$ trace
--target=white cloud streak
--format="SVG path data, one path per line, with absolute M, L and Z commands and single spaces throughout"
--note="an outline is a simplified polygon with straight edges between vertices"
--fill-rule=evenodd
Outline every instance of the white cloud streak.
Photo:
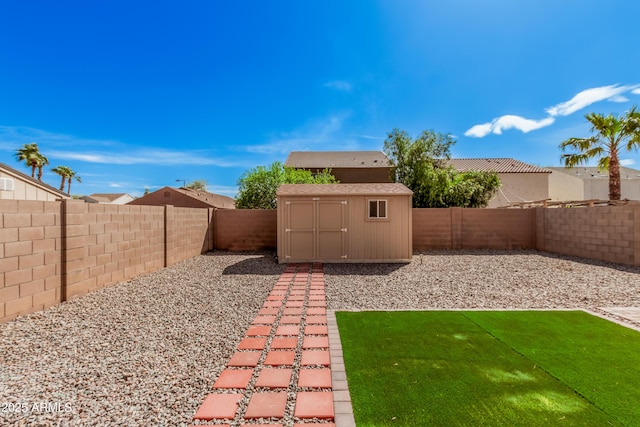
M 552 116 L 538 121 L 514 115 L 505 115 L 493 120 L 492 122 L 476 125 L 465 132 L 465 136 L 480 138 L 492 133 L 499 135 L 505 130 L 512 129 L 516 129 L 525 133 L 551 125 L 555 120 Z
M 50 159 L 73 160 L 91 163 L 123 165 L 149 164 L 163 166 L 185 165 L 229 167 L 242 166 L 242 162 L 225 160 L 210 150 L 175 150 L 152 147 L 142 147 L 110 140 L 86 139 L 64 134 L 57 134 L 33 128 L 5 126 L 0 126 L 0 149 L 13 150 L 25 143 L 36 141 Z
M 611 102 L 622 103 L 630 101 L 623 94 L 629 92 L 636 94 L 640 94 L 640 85 L 620 85 L 617 84 L 613 85 L 592 88 L 581 91 L 568 101 L 560 103 L 544 110 L 550 116 L 540 120 L 534 120 L 528 119 L 515 115 L 505 115 L 494 119 L 490 122 L 474 125 L 463 134 L 469 137 L 481 138 L 491 133 L 500 135 L 505 130 L 512 129 L 516 129 L 525 133 L 545 127 L 549 126 L 555 122 L 555 118 L 559 116 L 567 116 L 597 102 L 607 100 Z
M 621 100 L 621 94 L 637 88 L 637 86 L 619 86 L 618 84 L 587 89 L 578 93 L 571 99 L 546 109 L 547 113 L 552 116 L 567 116 L 588 106 L 594 103 L 605 100 L 611 100 L 615 102 L 626 102 Z
M 277 136 L 273 137 L 266 143 L 242 147 L 242 149 L 254 154 L 273 155 L 285 155 L 292 151 L 342 149 L 340 150 L 360 149 L 360 145 L 354 140 L 343 135 L 342 132 L 343 124 L 350 116 L 349 111 L 341 114 L 335 114 L 320 120 L 313 121 L 294 130 L 289 132 L 284 132 Z
M 336 90 L 345 92 L 349 93 L 351 92 L 353 88 L 352 84 L 346 81 L 341 80 L 337 80 L 335 81 L 331 81 L 324 84 L 325 87 L 331 88 Z
M 621 166 L 630 166 L 634 164 L 635 164 L 635 160 L 631 159 L 621 159 L 619 162 Z

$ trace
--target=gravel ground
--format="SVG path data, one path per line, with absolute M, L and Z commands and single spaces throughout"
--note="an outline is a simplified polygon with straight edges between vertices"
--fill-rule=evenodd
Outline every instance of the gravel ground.
M 415 256 L 410 264 L 332 264 L 324 266 L 328 308 L 336 310 L 407 309 L 432 309 L 436 308 L 453 309 L 514 309 L 583 308 L 592 309 L 609 306 L 640 306 L 640 268 L 624 266 L 534 251 L 503 251 L 476 250 L 472 251 L 434 251 Z
M 0 426 L 186 426 L 224 367 L 284 268 L 276 264 L 272 254 L 237 254 L 214 252 L 136 279 L 106 288 L 42 312 L 23 317 L 0 326 Z M 328 309 L 530 308 L 594 308 L 605 306 L 640 306 L 640 269 L 531 251 L 442 251 L 416 255 L 411 264 L 325 264 Z
M 272 254 L 234 254 L 215 252 L 188 260 L 166 269 L 106 288 L 42 312 L 19 318 L 0 327 L 0 426 L 186 426 L 221 372 L 284 268 L 276 264 Z

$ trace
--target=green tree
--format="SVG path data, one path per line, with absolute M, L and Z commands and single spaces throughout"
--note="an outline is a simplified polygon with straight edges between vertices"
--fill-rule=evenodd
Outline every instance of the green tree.
M 261 166 L 245 171 L 238 181 L 239 189 L 235 204 L 236 208 L 251 209 L 275 209 L 277 205 L 276 191 L 281 184 L 322 184 L 337 183 L 335 177 L 331 175 L 330 170 L 326 169 L 315 175 L 306 170 L 284 167 L 282 163 L 278 162 L 274 162 L 268 167 Z
M 617 117 L 611 114 L 606 116 L 599 113 L 589 113 L 585 117 L 592 125 L 591 131 L 593 135 L 587 138 L 570 138 L 559 144 L 562 151 L 572 150 L 572 152 L 561 155 L 561 159 L 566 167 L 571 168 L 578 165 L 586 163 L 591 159 L 598 158 L 598 168 L 603 171 L 609 170 L 609 200 L 620 200 L 620 168 L 619 157 L 621 150 L 628 150 L 637 149 L 640 144 L 640 113 L 635 105 L 626 114 Z
M 437 207 L 482 207 L 486 206 L 499 187 L 501 183 L 496 173 L 479 171 L 460 173 L 446 163 L 450 156 L 450 149 L 456 142 L 450 135 L 438 133 L 430 130 L 422 132 L 415 140 L 404 130 L 394 129 L 388 135 L 384 143 L 384 151 L 393 164 L 391 179 L 397 182 L 402 183 L 413 191 L 413 206 L 418 208 Z
M 70 168 L 66 166 L 59 166 L 51 169 L 52 171 L 62 177 L 61 181 L 60 190 L 64 192 L 64 185 L 66 180 L 68 185 L 67 189 L 67 193 L 70 194 L 70 188 L 71 182 L 74 177 L 76 181 L 81 182 L 81 178 Z
M 185 188 L 186 188 L 198 191 L 207 191 L 207 186 L 208 184 L 206 180 L 196 180 L 191 183 L 187 184 Z
M 37 143 L 33 142 L 28 144 L 25 144 L 20 148 L 15 151 L 15 155 L 18 161 L 24 161 L 27 166 L 31 168 L 31 177 L 35 179 L 35 170 L 39 169 L 38 179 L 41 180 L 42 174 L 42 167 L 46 164 L 48 164 L 48 159 L 40 153 Z

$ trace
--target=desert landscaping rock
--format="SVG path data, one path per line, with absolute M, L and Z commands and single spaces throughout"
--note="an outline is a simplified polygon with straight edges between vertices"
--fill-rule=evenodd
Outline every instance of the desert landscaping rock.
M 640 306 L 640 268 L 570 257 L 535 251 L 514 251 L 467 250 L 463 251 L 436 251 L 415 255 L 411 264 L 325 264 L 325 277 L 328 309 L 337 310 L 394 310 L 417 309 L 530 309 L 581 308 L 597 310 L 597 307 L 616 306 Z
M 0 412 L 0 425 L 30 426 L 187 426 L 229 361 L 285 266 L 276 264 L 273 255 L 214 252 L 188 260 L 166 269 L 100 290 L 50 309 L 0 325 L 0 404 L 19 411 Z M 324 264 L 328 309 L 337 310 L 588 308 L 619 306 L 640 306 L 640 269 L 532 251 L 440 251 L 416 255 L 411 264 Z M 287 395 L 286 420 L 293 420 L 294 394 Z M 240 412 L 244 414 L 249 400 L 239 401 Z M 292 374 L 292 384 L 297 384 L 298 376 Z M 293 364 L 297 367 L 301 362 L 297 356 Z
M 224 368 L 284 267 L 277 265 L 271 254 L 223 254 L 215 252 L 185 261 L 169 268 L 100 290 L 45 311 L 20 318 L 0 326 L 0 404 L 14 411 L 0 412 L 0 425 L 33 426 L 186 426 Z M 54 411 L 56 402 L 61 409 Z

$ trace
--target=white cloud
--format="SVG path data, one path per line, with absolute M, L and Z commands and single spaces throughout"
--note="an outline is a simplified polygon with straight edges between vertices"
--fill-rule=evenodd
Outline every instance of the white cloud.
M 566 116 L 597 102 L 609 99 L 619 103 L 620 95 L 631 90 L 636 90 L 637 86 L 621 86 L 617 85 L 612 85 L 587 89 L 576 94 L 571 100 L 560 103 L 545 110 L 545 111 L 552 116 Z
M 353 88 L 352 84 L 346 81 L 341 80 L 337 80 L 335 81 L 331 81 L 324 84 L 324 86 L 330 88 L 341 91 L 347 92 L 351 92 Z
M 544 110 L 550 115 L 546 118 L 541 120 L 533 120 L 514 115 L 505 115 L 486 123 L 475 125 L 466 131 L 464 135 L 470 137 L 482 138 L 490 133 L 501 134 L 503 130 L 514 128 L 519 130 L 525 133 L 545 127 L 553 124 L 556 116 L 567 116 L 594 103 L 606 100 L 611 102 L 622 103 L 630 101 L 622 94 L 629 92 L 636 94 L 640 94 L 640 85 L 623 85 L 616 84 L 612 85 L 587 89 L 580 92 L 568 101 L 557 104 Z
M 242 147 L 242 149 L 251 153 L 267 155 L 283 154 L 287 154 L 292 151 L 315 150 L 326 150 L 339 149 L 344 150 L 355 149 L 359 149 L 359 144 L 354 140 L 349 138 L 341 133 L 343 124 L 350 116 L 349 112 L 331 115 L 323 119 L 312 121 L 292 131 L 284 132 L 279 135 L 272 137 L 267 143 Z
M 245 163 L 237 161 L 228 161 L 210 150 L 171 150 L 153 147 L 143 147 L 110 140 L 87 139 L 64 134 L 57 134 L 37 129 L 25 127 L 0 126 L 0 150 L 12 150 L 26 143 L 33 141 L 37 142 L 41 149 L 46 154 L 50 161 L 54 159 L 67 160 L 75 160 L 90 163 L 96 163 L 120 165 L 150 164 L 162 166 L 173 165 L 209 165 L 223 167 L 241 166 Z
M 188 164 L 198 166 L 204 166 L 209 165 L 221 167 L 226 167 L 241 166 L 242 162 L 230 162 L 212 156 L 204 150 L 181 151 L 152 148 L 139 148 L 128 146 L 124 152 L 84 152 L 56 150 L 48 150 L 47 153 L 52 158 L 67 160 L 76 160 L 91 163 L 113 164 L 120 165 L 150 164 L 160 166 L 183 165 Z
M 634 164 L 635 164 L 635 160 L 631 159 L 621 159 L 619 162 L 621 166 L 630 166 Z
M 627 102 L 630 100 L 624 96 L 620 95 L 616 95 L 606 100 L 608 101 L 611 102 L 622 103 Z
M 514 115 L 504 115 L 491 121 L 493 122 L 476 125 L 465 132 L 465 136 L 480 138 L 492 133 L 500 135 L 505 130 L 512 129 L 516 129 L 525 133 L 551 125 L 555 120 L 552 116 L 538 121 Z

